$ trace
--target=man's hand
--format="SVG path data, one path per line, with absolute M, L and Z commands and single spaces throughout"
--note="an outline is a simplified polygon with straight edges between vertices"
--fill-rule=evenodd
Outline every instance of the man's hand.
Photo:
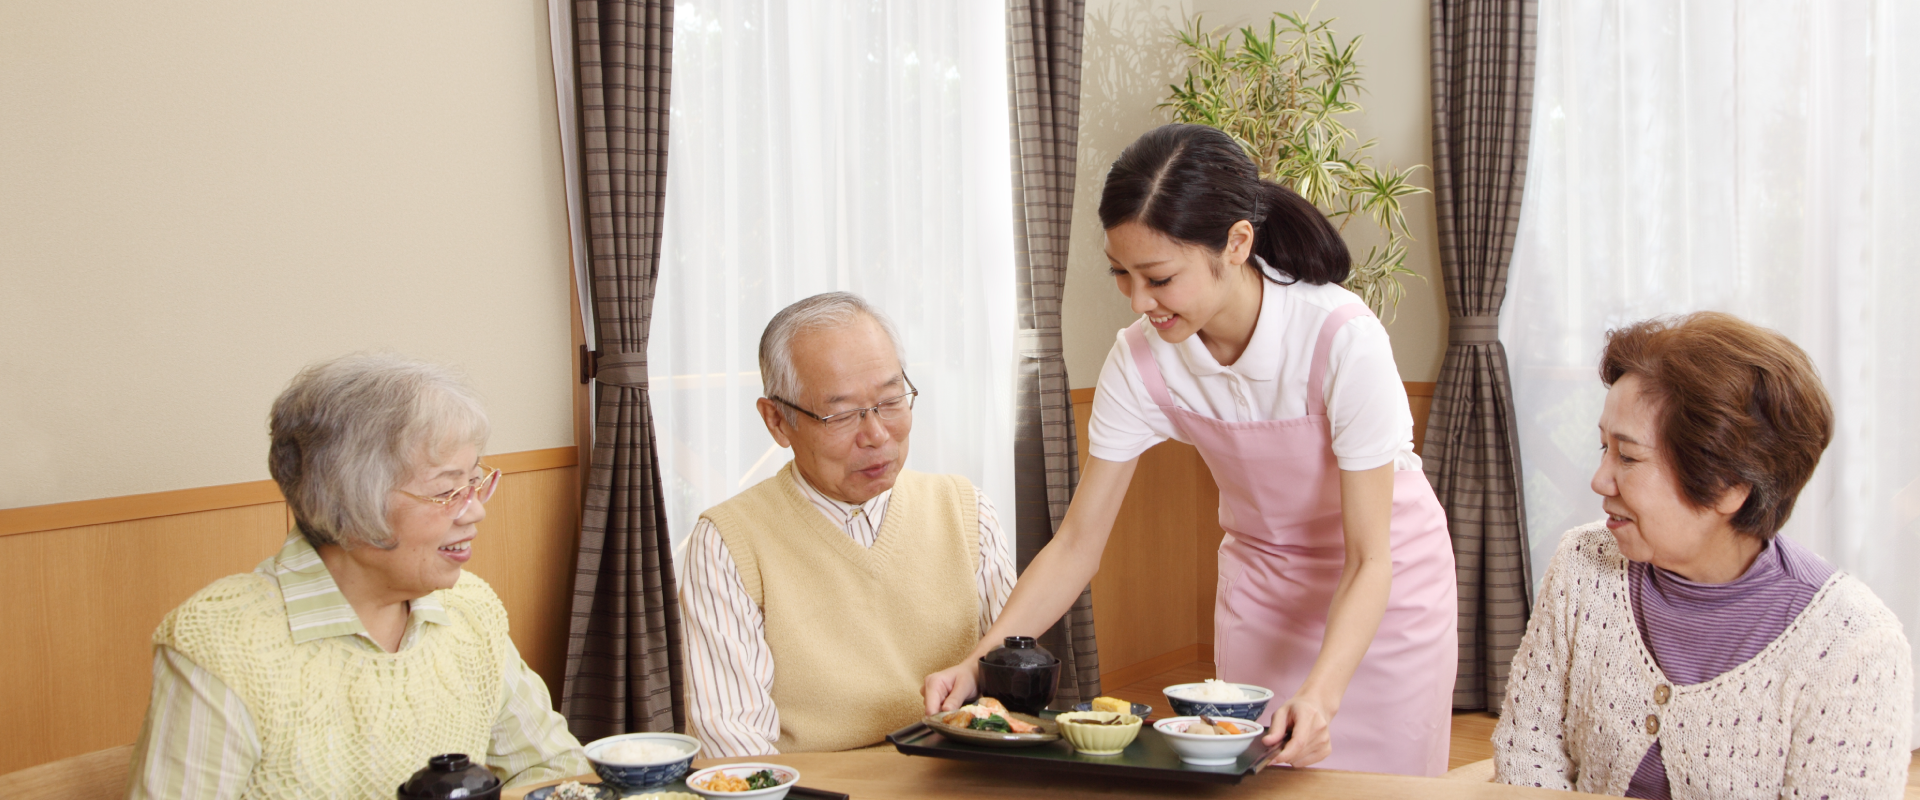
M 927 714 L 933 714 L 957 709 L 975 696 L 979 679 L 977 663 L 969 661 L 929 675 L 925 678 L 922 691 Z

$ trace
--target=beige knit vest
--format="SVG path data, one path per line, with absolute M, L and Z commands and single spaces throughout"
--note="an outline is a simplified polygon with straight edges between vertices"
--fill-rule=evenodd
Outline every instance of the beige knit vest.
M 977 501 L 971 483 L 963 477 L 902 471 L 893 490 L 873 547 L 863 548 L 825 518 L 793 482 L 791 462 L 785 469 L 705 513 L 727 546 L 748 593 L 763 612 L 766 638 L 774 658 L 773 699 L 780 717 L 780 752 L 837 751 L 879 743 L 886 734 L 924 716 L 920 690 L 925 676 L 964 659 L 981 636 L 975 575 L 979 559 Z
M 454 588 L 439 593 L 452 625 L 426 625 L 412 645 L 397 653 L 373 652 L 339 636 L 295 644 L 278 586 L 268 577 L 251 572 L 218 580 L 169 614 L 155 632 L 154 642 L 172 647 L 218 677 L 244 701 L 258 734 L 262 752 L 242 796 L 248 798 L 392 798 L 398 786 L 437 753 L 464 753 L 484 763 L 493 726 L 504 701 L 503 668 L 509 651 L 505 610 L 484 581 L 465 573 Z

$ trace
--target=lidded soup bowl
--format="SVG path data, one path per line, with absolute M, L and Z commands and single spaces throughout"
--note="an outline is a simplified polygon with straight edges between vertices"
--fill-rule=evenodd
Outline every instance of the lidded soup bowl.
M 1003 646 L 995 649 L 979 659 L 982 694 L 999 700 L 1011 711 L 1037 715 L 1052 702 L 1056 693 L 1061 666 L 1059 659 L 1037 644 L 1033 637 L 1012 636 L 1005 638 Z
M 452 753 L 432 756 L 426 767 L 416 772 L 396 790 L 397 800 L 498 800 L 503 782 L 484 766 L 474 763 L 465 753 Z

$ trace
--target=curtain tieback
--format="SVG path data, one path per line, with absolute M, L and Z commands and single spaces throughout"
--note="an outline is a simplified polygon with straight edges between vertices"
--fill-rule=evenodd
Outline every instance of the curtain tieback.
M 1449 343 L 1457 345 L 1472 345 L 1498 343 L 1498 315 L 1476 315 L 1474 316 L 1455 316 L 1450 319 L 1449 328 Z
M 1061 330 L 1057 327 L 1042 329 L 1024 329 L 1016 332 L 1015 345 L 1017 354 L 1022 357 L 1032 359 L 1050 354 L 1055 355 L 1059 354 L 1063 346 Z
M 597 356 L 597 369 L 594 376 L 597 381 L 604 384 L 633 387 L 645 386 L 647 379 L 647 369 L 645 353 L 603 353 Z

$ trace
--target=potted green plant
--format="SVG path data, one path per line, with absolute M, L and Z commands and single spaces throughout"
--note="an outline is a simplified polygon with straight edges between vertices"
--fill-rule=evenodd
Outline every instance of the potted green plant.
M 1406 268 L 1408 229 L 1400 198 L 1428 191 L 1410 181 L 1416 166 L 1401 170 L 1376 166 L 1368 154 L 1375 140 L 1362 141 L 1338 117 L 1361 109 L 1354 99 L 1363 86 L 1357 53 L 1362 37 L 1338 41 L 1330 24 L 1336 20 L 1310 21 L 1309 15 L 1276 13 L 1263 34 L 1250 25 L 1239 30 L 1238 40 L 1203 28 L 1199 17 L 1171 33 L 1188 62 L 1184 82 L 1170 86 L 1171 96 L 1157 107 L 1168 110 L 1173 122 L 1207 124 L 1226 132 L 1242 145 L 1265 178 L 1288 186 L 1323 210 L 1344 234 L 1355 219 L 1366 219 L 1374 230 L 1364 257 L 1356 258 L 1346 287 L 1359 295 L 1378 316 L 1389 319 L 1404 295 L 1401 276 L 1418 274 Z

